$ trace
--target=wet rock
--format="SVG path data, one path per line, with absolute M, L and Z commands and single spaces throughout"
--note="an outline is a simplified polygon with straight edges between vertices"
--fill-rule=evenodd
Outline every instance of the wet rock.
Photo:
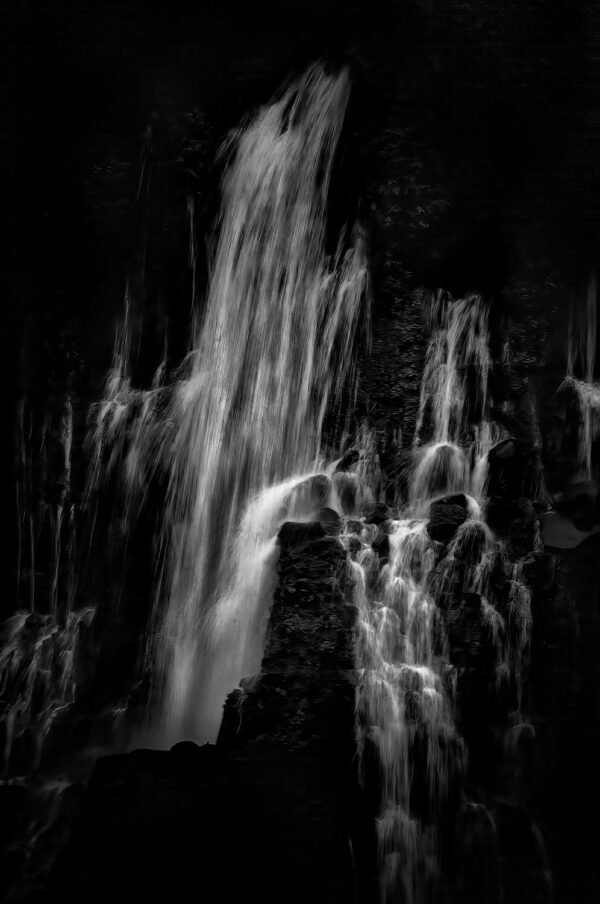
M 371 524 L 379 525 L 390 520 L 392 515 L 392 512 L 389 506 L 384 503 L 372 503 L 367 509 L 365 513 L 365 522 Z
M 214 754 L 215 750 L 214 745 L 207 744 L 202 747 L 191 741 L 182 741 L 175 744 L 170 751 L 171 755 L 178 764 L 183 768 L 191 768 L 203 763 Z
M 360 454 L 358 450 L 354 449 L 346 451 L 338 463 L 335 469 L 335 473 L 348 471 L 359 460 Z
M 389 534 L 384 528 L 385 521 L 384 524 L 380 525 L 375 539 L 372 544 L 372 547 L 379 557 L 381 563 L 389 558 L 390 551 Z
M 490 450 L 488 457 L 503 461 L 514 458 L 517 453 L 516 441 L 514 439 L 510 438 L 499 443 Z
M 481 605 L 481 596 L 476 593 L 464 593 L 460 605 L 450 609 L 447 615 L 448 627 L 448 636 L 450 647 L 450 659 L 453 665 L 463 669 L 478 670 L 494 662 L 495 652 L 488 628 L 484 621 Z
M 326 536 L 326 533 L 320 521 L 306 523 L 298 522 L 285 522 L 280 529 L 278 535 L 279 542 L 282 547 L 291 548 L 298 548 L 309 542 Z
M 356 511 L 357 493 L 357 482 L 356 475 L 343 472 L 339 472 L 334 475 L 334 484 L 340 503 L 343 513 L 347 515 L 354 513 Z
M 27 791 L 23 786 L 15 784 L 1 784 L 0 789 L 0 850 L 4 849 L 16 833 L 17 829 L 22 827 L 25 817 L 25 809 L 27 802 Z
M 360 536 L 363 526 L 363 522 L 355 519 L 348 519 L 347 524 L 347 531 L 350 533 L 354 533 Z
M 559 514 L 571 520 L 579 531 L 589 531 L 600 522 L 600 510 L 598 502 L 598 486 L 593 480 L 584 482 L 578 482 L 570 486 L 563 492 L 554 496 L 553 501 L 553 507 Z
M 318 520 L 327 535 L 337 535 L 341 533 L 342 527 L 342 522 L 340 517 L 334 509 L 328 508 L 321 508 L 317 514 Z
M 454 847 L 455 873 L 455 886 L 457 899 L 465 904 L 478 904 L 483 901 L 493 904 L 500 904 L 502 897 L 500 850 L 496 829 L 492 815 L 483 804 L 468 802 L 463 805 L 456 818 Z
M 427 531 L 432 540 L 448 544 L 455 534 L 458 527 L 468 519 L 468 502 L 464 494 L 455 494 L 435 501 L 431 504 Z
M 522 904 L 533 901 L 548 904 L 554 897 L 545 841 L 542 833 L 532 820 L 530 815 L 521 809 L 496 801 L 491 808 L 503 862 L 504 900 Z
M 332 485 L 331 481 L 327 475 L 323 474 L 318 474 L 308 478 L 297 485 L 290 495 L 290 511 L 300 517 L 302 513 L 311 513 L 326 505 L 331 491 Z
M 489 473 L 488 480 L 488 492 L 490 496 L 499 496 L 509 499 L 514 499 L 523 495 L 523 489 L 527 479 L 527 464 L 528 460 L 522 447 L 513 437 L 499 443 L 490 450 L 488 454 Z
M 580 530 L 570 518 L 553 511 L 545 514 L 540 518 L 540 529 L 542 540 L 545 546 L 557 549 L 574 549 L 590 537 L 600 531 L 600 525 L 588 530 Z
M 362 544 L 361 540 L 357 537 L 351 537 L 348 542 L 348 552 L 352 557 L 356 557 L 362 549 Z
M 229 749 L 235 746 L 236 741 L 240 728 L 242 713 L 242 708 L 246 695 L 244 689 L 236 688 L 227 695 L 223 709 L 223 714 L 216 742 L 217 747 L 223 750 Z

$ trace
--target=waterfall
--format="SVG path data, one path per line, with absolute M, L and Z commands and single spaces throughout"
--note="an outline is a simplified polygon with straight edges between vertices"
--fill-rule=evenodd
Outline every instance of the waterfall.
M 458 672 L 450 657 L 451 633 L 480 632 L 495 653 L 496 688 L 510 683 L 515 701 L 514 723 L 524 721 L 521 713 L 531 618 L 529 594 L 523 582 L 522 566 L 509 562 L 504 549 L 484 520 L 487 453 L 501 430 L 487 420 L 488 376 L 490 365 L 486 304 L 476 295 L 455 301 L 439 295 L 433 306 L 433 322 L 422 382 L 420 410 L 415 437 L 414 462 L 407 498 L 397 517 L 378 527 L 350 521 L 345 538 L 350 554 L 359 619 L 357 654 L 360 678 L 356 706 L 357 732 L 364 781 L 371 772 L 379 776 L 379 807 L 376 816 L 382 901 L 412 903 L 438 900 L 442 887 L 442 832 L 460 796 L 466 765 L 464 743 L 455 724 L 455 695 Z M 431 524 L 435 506 L 447 505 L 460 514 L 452 535 L 443 543 L 435 539 Z M 379 561 L 380 544 L 373 541 L 387 533 L 388 561 Z M 508 601 L 503 608 L 494 588 L 501 579 Z M 498 888 L 489 892 L 489 900 L 498 900 Z M 483 810 L 473 803 L 472 812 Z
M 254 569 L 277 525 L 276 509 L 256 501 L 267 487 L 310 473 L 318 458 L 323 416 L 340 391 L 352 360 L 352 345 L 365 285 L 364 245 L 358 236 L 354 247 L 329 259 L 325 251 L 326 207 L 333 164 L 349 94 L 348 74 L 330 75 L 316 65 L 234 136 L 228 149 L 232 157 L 223 179 L 222 202 L 206 306 L 197 319 L 185 377 L 175 386 L 167 416 L 169 435 L 165 443 L 169 482 L 163 541 L 167 554 L 157 609 L 156 668 L 164 678 L 164 696 L 157 719 L 162 737 L 172 741 L 185 736 L 201 740 L 215 739 L 219 721 L 213 700 L 207 702 L 206 681 L 223 689 L 226 680 L 217 676 L 223 613 L 238 594 L 239 569 Z M 229 687 L 260 662 L 260 647 L 245 641 L 258 634 L 247 627 L 256 620 L 260 594 L 251 593 L 244 605 L 236 605 L 228 643 L 239 648 L 226 668 Z
M 415 434 L 415 446 L 420 443 L 426 417 L 429 411 L 433 426 L 433 441 L 440 444 L 458 441 L 464 433 L 465 419 L 469 413 L 468 382 L 466 368 L 473 368 L 476 376 L 475 399 L 480 417 L 485 410 L 490 362 L 487 309 L 474 294 L 448 304 L 444 293 L 438 292 L 430 308 L 430 322 L 433 328 L 427 352 L 421 386 L 419 412 Z

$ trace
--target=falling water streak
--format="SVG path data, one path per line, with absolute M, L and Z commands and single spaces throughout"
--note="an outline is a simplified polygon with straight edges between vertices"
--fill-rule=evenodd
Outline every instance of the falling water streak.
M 63 515 L 66 503 L 71 491 L 71 463 L 73 432 L 73 410 L 71 398 L 67 395 L 60 421 L 59 432 L 59 438 L 62 454 L 62 475 L 60 495 L 56 507 L 56 511 L 54 515 L 54 541 L 53 548 L 54 558 L 51 591 L 51 610 L 56 613 L 58 604 L 59 579 L 62 556 L 61 538 L 63 530 Z
M 530 643 L 532 623 L 531 600 L 531 593 L 525 581 L 524 574 L 525 561 L 521 560 L 514 563 L 509 583 L 508 612 L 508 638 L 506 656 L 507 671 L 515 676 L 516 710 L 513 715 L 516 723 L 524 721 L 526 714 L 523 713 L 523 690 L 529 667 Z
M 29 582 L 30 594 L 30 611 L 35 612 L 35 569 L 36 565 L 35 546 L 35 529 L 32 494 L 33 482 L 32 476 L 33 460 L 32 444 L 33 436 L 33 414 L 30 410 L 29 415 L 29 428 L 26 445 L 28 501 L 28 506 L 27 510 L 28 514 L 30 557 L 30 578 Z
M 25 519 L 26 494 L 24 483 L 24 477 L 26 470 L 25 438 L 24 429 L 24 413 L 25 399 L 21 398 L 17 404 L 16 432 L 17 466 L 17 479 L 15 483 L 17 526 L 17 561 L 16 592 L 17 600 L 20 596 L 23 554 L 23 523 Z
M 365 287 L 364 253 L 360 236 L 354 248 L 328 261 L 324 251 L 327 199 L 332 167 L 349 93 L 347 73 L 331 76 L 316 65 L 278 100 L 258 113 L 232 144 L 233 158 L 225 174 L 219 232 L 203 321 L 198 323 L 186 378 L 175 388 L 168 419 L 174 424 L 166 459 L 170 475 L 164 544 L 168 550 L 167 568 L 158 599 L 168 603 L 157 607 L 159 621 L 156 638 L 158 673 L 165 676 L 165 694 L 161 712 L 156 715 L 163 741 L 186 736 L 211 739 L 215 732 L 202 723 L 203 682 L 211 667 L 210 613 L 230 587 L 235 534 L 249 499 L 274 482 L 309 471 L 318 454 L 322 421 L 328 404 L 336 398 L 350 366 L 354 333 Z
M 588 382 L 592 382 L 594 377 L 597 333 L 597 283 L 596 274 L 595 272 L 590 275 L 586 300 L 586 328 L 585 378 Z
M 188 262 L 192 275 L 191 300 L 191 309 L 193 313 L 196 302 L 196 279 L 197 273 L 196 244 L 195 213 L 195 203 L 193 195 L 189 195 L 187 203 L 187 208 L 189 228 Z
M 457 442 L 464 433 L 465 419 L 468 414 L 467 393 L 464 371 L 470 365 L 474 367 L 478 381 L 478 407 L 480 417 L 485 411 L 487 400 L 488 378 L 490 365 L 488 317 L 487 308 L 478 295 L 468 295 L 463 299 L 451 301 L 440 291 L 431 303 L 430 314 L 434 327 L 428 347 L 421 386 L 419 412 L 415 431 L 414 446 L 420 444 L 428 406 L 432 407 L 433 429 L 433 441 L 438 443 Z
M 112 363 L 107 375 L 102 399 L 91 407 L 87 443 L 89 458 L 84 498 L 84 503 L 90 514 L 91 528 L 89 536 L 88 557 L 94 540 L 97 504 L 107 481 L 112 478 L 118 478 L 120 491 L 117 495 L 117 510 L 112 514 L 125 538 L 144 499 L 150 478 L 160 465 L 164 453 L 163 446 L 169 440 L 160 418 L 168 390 L 165 385 L 167 348 L 165 343 L 163 358 L 155 372 L 149 390 L 132 387 L 131 373 L 133 333 L 131 295 L 127 285 L 124 300 L 124 316 L 116 331 Z

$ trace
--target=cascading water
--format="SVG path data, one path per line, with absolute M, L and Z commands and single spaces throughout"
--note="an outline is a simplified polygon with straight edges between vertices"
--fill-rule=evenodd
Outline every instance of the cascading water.
M 259 494 L 273 484 L 308 473 L 318 458 L 323 415 L 348 373 L 354 334 L 365 286 L 365 266 L 360 236 L 352 249 L 329 260 L 325 251 L 326 207 L 333 162 L 348 99 L 349 85 L 347 74 L 330 75 L 315 66 L 277 101 L 259 112 L 233 143 L 233 159 L 224 176 L 222 210 L 206 308 L 196 327 L 186 377 L 175 387 L 168 415 L 167 463 L 170 475 L 164 541 L 167 552 L 156 641 L 157 667 L 165 682 L 163 702 L 158 715 L 159 734 L 173 741 L 186 735 L 200 740 L 215 739 L 222 699 L 207 701 L 206 683 L 223 691 L 235 686 L 241 677 L 257 669 L 261 652 L 260 633 L 247 628 L 256 622 L 260 593 L 252 591 L 242 607 L 238 600 L 245 578 L 251 578 L 282 517 L 282 501 L 291 484 L 268 490 L 268 500 Z M 223 624 L 227 623 L 227 655 L 222 655 Z
M 489 364 L 487 308 L 476 295 L 455 302 L 439 296 L 433 306 L 434 326 L 427 353 L 415 439 L 414 466 L 407 499 L 398 520 L 388 521 L 378 529 L 352 521 L 345 541 L 352 552 L 351 565 L 360 620 L 357 654 L 361 678 L 357 694 L 357 730 L 364 778 L 371 771 L 379 775 L 379 807 L 376 817 L 382 901 L 424 902 L 443 899 L 441 864 L 442 829 L 463 794 L 462 779 L 465 768 L 464 745 L 454 722 L 454 694 L 459 669 L 449 659 L 449 637 L 455 625 L 461 630 L 473 613 L 495 650 L 497 681 L 516 684 L 517 707 L 513 717 L 519 723 L 530 623 L 529 597 L 519 569 L 507 561 L 502 546 L 483 519 L 487 454 L 499 431 L 485 420 Z M 434 508 L 447 503 L 462 513 L 450 539 L 440 543 L 431 527 Z M 497 609 L 491 577 L 497 570 L 510 588 L 506 617 Z M 379 560 L 375 541 L 382 532 L 388 536 L 389 551 L 385 565 Z M 431 441 L 420 445 L 426 431 Z M 497 888 L 486 900 L 496 900 Z

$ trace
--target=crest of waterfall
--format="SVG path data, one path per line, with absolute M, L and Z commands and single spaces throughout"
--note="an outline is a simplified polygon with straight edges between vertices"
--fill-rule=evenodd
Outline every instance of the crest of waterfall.
M 594 380 L 595 370 L 597 338 L 597 283 L 596 274 L 592 273 L 589 278 L 584 311 L 575 316 L 572 307 L 567 352 L 567 375 L 560 388 L 570 390 L 574 395 L 579 411 L 580 419 L 578 451 L 584 479 L 592 479 L 592 443 L 600 437 L 600 383 Z
M 355 329 L 365 288 L 365 259 L 360 235 L 351 249 L 328 260 L 325 250 L 326 208 L 333 163 L 349 93 L 348 74 L 330 75 L 316 65 L 237 134 L 230 147 L 232 158 L 224 176 L 221 212 L 205 310 L 197 320 L 186 376 L 174 389 L 168 413 L 170 435 L 164 448 L 170 477 L 164 535 L 167 560 L 159 596 L 156 656 L 159 674 L 164 676 L 164 699 L 158 722 L 169 740 L 188 736 L 205 740 L 214 738 L 218 725 L 202 711 L 207 673 L 215 684 L 216 656 L 224 621 L 232 626 L 231 648 L 244 649 L 256 616 L 257 600 L 244 607 L 237 601 L 240 570 L 255 568 L 247 558 L 268 556 L 265 546 L 276 531 L 277 519 L 260 494 L 265 488 L 311 471 L 318 458 L 322 422 L 328 405 L 334 402 L 350 367 Z M 257 657 L 256 649 L 249 657 L 238 655 L 236 681 L 230 670 L 226 679 L 235 685 Z
M 378 527 L 359 521 L 355 509 L 343 537 L 349 551 L 355 601 L 361 615 L 356 647 L 360 678 L 356 700 L 357 733 L 363 779 L 370 771 L 379 777 L 379 808 L 376 814 L 382 901 L 408 904 L 438 900 L 442 882 L 439 828 L 460 795 L 466 762 L 463 742 L 455 724 L 454 701 L 460 669 L 451 658 L 451 635 L 458 632 L 462 642 L 487 643 L 492 651 L 491 687 L 499 694 L 508 683 L 516 700 L 513 722 L 520 723 L 531 621 L 530 597 L 524 579 L 524 563 L 511 564 L 504 547 L 485 520 L 488 451 L 503 437 L 500 428 L 485 418 L 490 364 L 486 305 L 475 295 L 455 302 L 438 294 L 433 307 L 431 336 L 426 358 L 407 498 L 393 519 Z M 464 518 L 446 543 L 433 541 L 428 531 L 432 504 L 450 493 L 449 504 L 463 507 Z M 501 900 L 496 842 L 487 846 L 489 861 L 481 886 L 489 885 L 486 900 Z M 481 805 L 467 803 L 460 819 L 486 826 L 487 835 L 494 842 L 495 828 L 491 815 Z M 367 498 L 363 487 L 372 477 L 358 462 L 372 459 L 363 435 L 361 454 L 352 469 L 356 498 Z M 381 532 L 388 534 L 389 552 L 381 562 Z M 339 496 L 346 490 L 347 474 L 341 482 L 333 477 Z

